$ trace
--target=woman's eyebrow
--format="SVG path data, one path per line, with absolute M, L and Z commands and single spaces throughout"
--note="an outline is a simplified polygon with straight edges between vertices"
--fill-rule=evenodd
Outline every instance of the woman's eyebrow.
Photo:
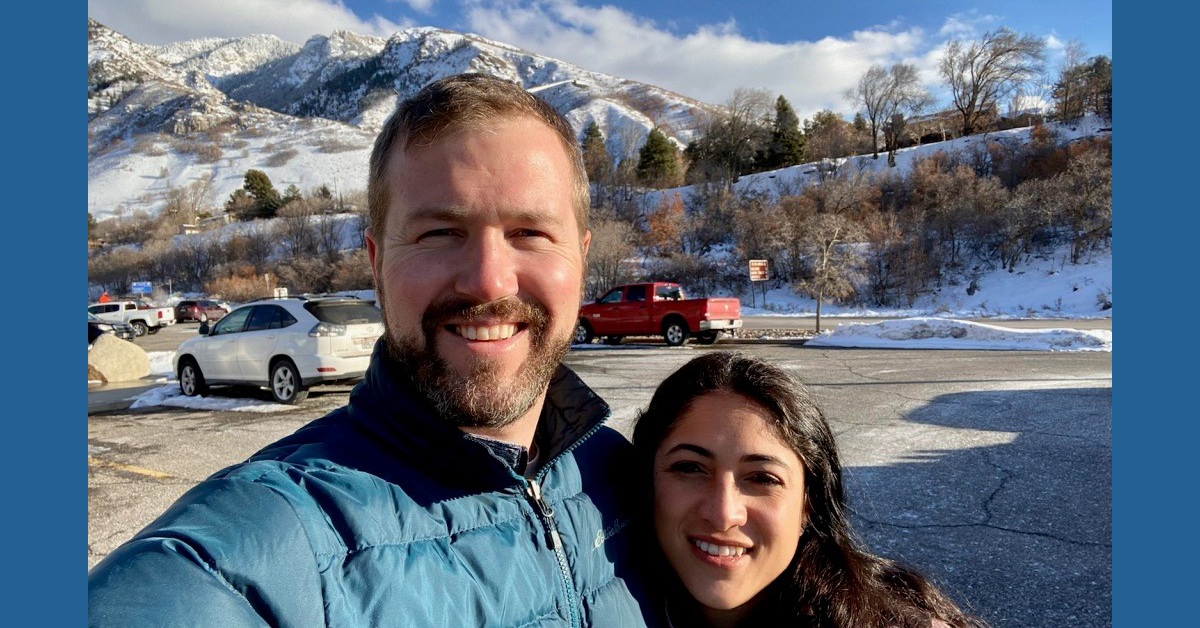
M 784 467 L 790 469 L 790 466 L 783 460 L 777 457 L 766 454 L 749 454 L 742 457 L 742 462 L 760 462 L 772 464 Z
M 688 443 L 682 443 L 673 447 L 665 453 L 668 455 L 680 451 L 689 451 L 707 458 L 713 458 L 714 454 L 708 450 L 700 446 Z

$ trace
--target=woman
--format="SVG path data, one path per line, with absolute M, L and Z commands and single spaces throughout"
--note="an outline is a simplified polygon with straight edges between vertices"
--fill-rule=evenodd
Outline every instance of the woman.
M 802 626 L 848 628 L 911 628 L 986 626 L 980 620 L 964 615 L 954 603 L 919 574 L 858 547 L 848 521 L 839 460 L 833 436 L 819 408 L 801 383 L 774 365 L 737 353 L 711 352 L 690 361 L 662 382 L 636 424 L 633 439 L 642 473 L 653 478 L 651 517 L 663 568 L 667 573 L 666 612 L 671 626 Z

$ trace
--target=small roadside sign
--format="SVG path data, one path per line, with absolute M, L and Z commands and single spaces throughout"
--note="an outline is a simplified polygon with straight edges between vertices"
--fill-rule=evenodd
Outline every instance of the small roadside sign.
M 152 291 L 152 286 L 151 282 L 133 282 L 131 285 L 131 292 L 135 294 L 150 294 Z
M 766 281 L 768 278 L 768 260 L 749 260 L 749 273 L 751 281 Z

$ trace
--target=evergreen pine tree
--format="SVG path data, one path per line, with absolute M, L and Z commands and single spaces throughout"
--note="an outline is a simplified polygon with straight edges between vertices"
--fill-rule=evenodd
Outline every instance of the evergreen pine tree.
M 665 135 L 656 128 L 650 131 L 646 141 L 640 151 L 637 169 L 638 181 L 644 185 L 652 187 L 670 187 L 679 184 L 679 168 L 678 149 L 669 141 Z
M 224 205 L 225 211 L 239 220 L 244 221 L 252 220 L 257 217 L 257 203 L 253 196 L 244 187 L 234 190 Z
M 280 207 L 282 207 L 293 201 L 301 199 L 301 192 L 295 184 L 290 184 L 285 190 L 280 203 Z
M 800 129 L 800 122 L 792 107 L 785 97 L 781 95 L 776 100 L 776 109 L 772 127 L 771 136 L 764 164 L 765 169 L 776 169 L 791 166 L 801 163 L 803 159 L 804 137 Z
M 869 133 L 869 128 L 865 118 L 861 112 L 857 112 L 852 122 L 852 126 L 857 133 L 864 134 Z
M 594 183 L 602 183 L 608 179 L 612 168 L 612 162 L 605 145 L 605 141 L 597 123 L 593 120 L 585 130 L 582 146 L 582 154 L 586 172 L 590 181 Z
M 264 218 L 274 217 L 277 211 L 282 205 L 282 199 L 265 172 L 251 168 L 245 174 L 243 187 L 255 200 L 256 206 L 255 217 Z

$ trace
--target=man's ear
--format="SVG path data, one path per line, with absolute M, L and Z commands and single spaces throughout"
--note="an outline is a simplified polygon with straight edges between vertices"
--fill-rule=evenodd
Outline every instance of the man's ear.
M 582 245 L 583 257 L 586 259 L 589 250 L 592 233 L 590 229 L 585 231 L 583 238 Z
M 378 271 L 378 256 L 381 252 L 372 229 L 369 227 L 364 230 L 364 236 L 371 270 L 377 292 L 380 285 L 380 279 Z

